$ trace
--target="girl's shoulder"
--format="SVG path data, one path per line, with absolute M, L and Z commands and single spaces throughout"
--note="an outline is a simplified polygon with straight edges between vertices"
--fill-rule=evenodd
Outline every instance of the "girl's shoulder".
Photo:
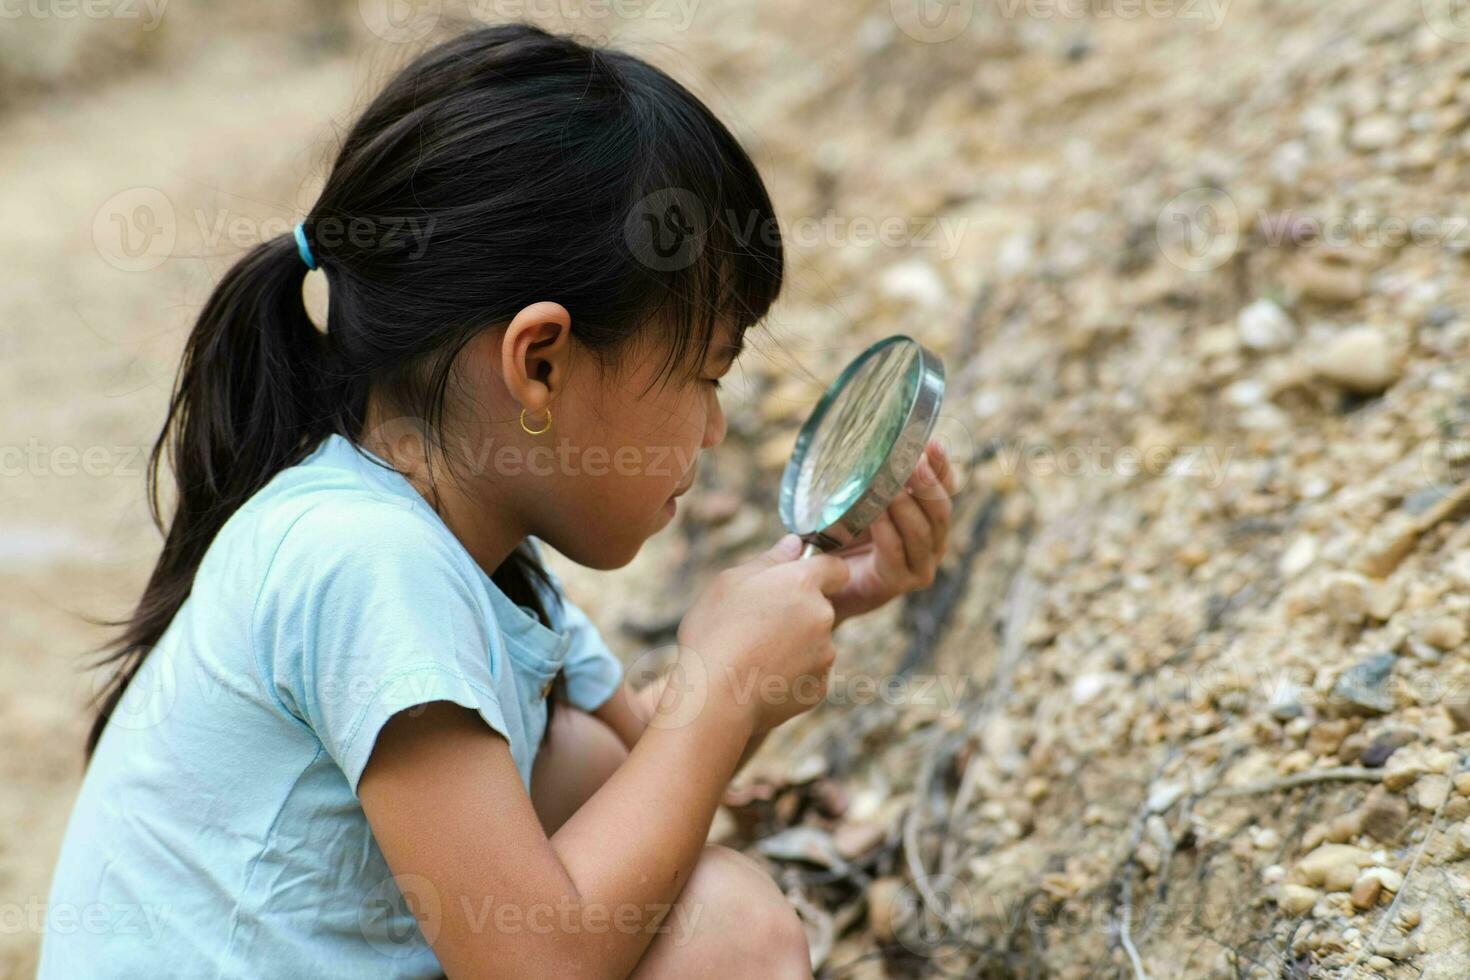
M 305 602 L 318 601 L 346 592 L 380 592 L 391 583 L 428 588 L 450 581 L 467 594 L 475 594 L 479 575 L 472 558 L 421 496 L 398 474 L 386 468 L 335 435 L 301 462 L 280 472 L 231 517 L 205 561 L 253 570 L 258 604 L 271 597 Z
M 307 727 L 355 788 L 378 732 L 392 715 L 432 701 L 448 701 L 478 712 L 488 725 L 516 744 L 521 736 L 508 719 L 506 702 L 516 696 L 500 653 L 499 620 L 472 559 L 452 536 L 425 517 L 423 512 L 371 493 L 343 490 L 318 492 L 295 508 L 261 510 L 274 542 L 249 612 L 249 644 L 256 672 L 278 709 Z
M 261 567 L 261 592 L 301 591 L 303 598 L 328 598 L 347 589 L 378 592 L 390 583 L 400 583 L 410 595 L 451 581 L 467 590 L 477 585 L 479 576 L 474 561 L 433 512 L 370 492 L 345 490 L 315 493 L 306 499 L 261 510 L 254 536 L 271 550 Z

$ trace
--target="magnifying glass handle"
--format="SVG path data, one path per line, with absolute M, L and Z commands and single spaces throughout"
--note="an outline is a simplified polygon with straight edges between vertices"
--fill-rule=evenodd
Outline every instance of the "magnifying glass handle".
M 817 554 L 821 553 L 821 550 L 815 542 L 806 542 L 803 547 L 798 560 L 803 560 Z

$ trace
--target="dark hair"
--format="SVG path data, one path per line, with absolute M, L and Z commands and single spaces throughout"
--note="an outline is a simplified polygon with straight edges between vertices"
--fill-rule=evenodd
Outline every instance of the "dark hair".
M 422 52 L 396 74 L 349 129 L 304 228 L 314 260 L 327 276 L 330 299 L 325 332 L 313 325 L 301 294 L 306 268 L 290 233 L 256 245 L 229 270 L 208 298 L 187 341 L 166 419 L 150 456 L 146 488 L 153 519 L 164 535 L 163 548 L 132 617 L 103 624 L 123 629 L 98 664 L 115 663 L 86 745 L 89 757 L 123 691 L 187 597 L 203 556 L 227 518 L 283 468 L 296 464 L 332 432 L 359 442 L 371 396 L 394 413 L 423 421 L 423 436 L 442 450 L 445 391 L 457 354 L 474 335 L 539 300 L 554 300 L 570 311 L 572 335 L 604 372 L 618 371 L 631 341 L 655 342 L 668 352 L 655 380 L 698 370 L 722 322 L 743 331 L 764 316 L 782 287 L 783 253 L 769 197 L 750 157 L 708 108 L 670 76 L 636 57 L 524 24 L 473 27 Z M 550 582 L 525 541 L 491 576 L 502 591 L 552 625 L 537 588 Z M 178 505 L 165 530 L 158 501 L 159 468 L 166 448 L 174 471 Z

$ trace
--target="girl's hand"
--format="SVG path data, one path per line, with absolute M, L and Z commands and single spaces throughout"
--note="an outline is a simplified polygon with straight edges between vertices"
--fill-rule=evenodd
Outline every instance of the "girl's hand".
M 825 699 L 829 674 L 836 653 L 831 634 L 836 615 L 830 597 L 846 586 L 850 571 L 845 562 L 831 555 L 818 555 L 800 562 L 801 539 L 789 533 L 765 553 L 717 574 L 684 616 L 677 633 L 679 652 L 678 677 L 665 687 L 650 725 L 678 725 L 686 723 L 690 707 L 696 712 L 706 706 L 706 700 L 717 701 L 751 723 L 747 735 L 764 733 Z
M 952 508 L 951 497 L 958 489 L 958 480 L 939 441 L 930 440 L 920 461 L 901 493 L 868 529 L 848 546 L 829 553 L 846 561 L 851 573 L 847 586 L 830 598 L 838 621 L 876 609 L 898 595 L 928 587 L 933 583 L 939 562 L 947 548 Z

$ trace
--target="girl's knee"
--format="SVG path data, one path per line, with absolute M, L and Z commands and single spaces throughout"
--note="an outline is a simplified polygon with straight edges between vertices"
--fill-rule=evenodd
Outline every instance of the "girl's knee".
M 711 844 L 705 848 L 691 878 L 678 899 L 684 923 L 693 923 L 693 942 L 688 942 L 690 962 L 706 963 L 717 959 L 728 964 L 729 975 L 768 978 L 811 978 L 808 941 L 799 916 L 761 864 L 727 847 Z
M 739 851 L 719 845 L 708 845 L 705 850 L 705 856 L 715 855 L 738 866 L 732 875 L 739 881 L 731 887 L 743 905 L 739 911 L 753 926 L 749 936 L 759 936 L 765 949 L 755 958 L 765 966 L 758 974 L 764 976 L 809 978 L 811 974 L 809 947 L 805 929 L 797 912 L 763 865 Z

